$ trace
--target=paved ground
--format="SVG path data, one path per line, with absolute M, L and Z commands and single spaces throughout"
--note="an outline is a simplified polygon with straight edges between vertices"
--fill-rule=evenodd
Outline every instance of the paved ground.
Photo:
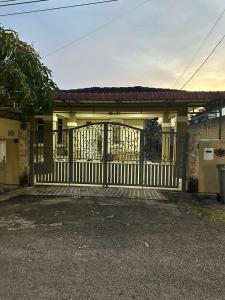
M 208 204 L 194 200 L 184 194 L 137 190 L 133 191 L 113 189 L 87 189 L 81 188 L 76 191 L 54 194 L 54 189 L 48 191 L 40 187 L 35 189 L 26 189 L 14 198 L 0 203 L 0 299 L 91 299 L 95 300 L 128 299 L 225 299 L 225 224 L 211 221 L 196 213 L 203 208 L 208 210 Z
M 108 189 L 92 187 L 94 188 L 86 187 L 80 187 L 57 185 L 50 186 L 44 185 L 46 186 L 42 186 L 36 185 L 38 186 L 13 189 L 7 193 L 0 194 L 0 201 L 3 201 L 19 195 L 46 196 L 46 195 L 51 196 L 61 196 L 65 197 L 66 196 L 76 198 L 88 196 L 97 197 L 101 197 L 124 198 L 153 199 L 168 199 L 163 194 L 158 191 L 149 189 L 142 189 L 132 188 L 128 189 L 122 188 L 106 188 Z

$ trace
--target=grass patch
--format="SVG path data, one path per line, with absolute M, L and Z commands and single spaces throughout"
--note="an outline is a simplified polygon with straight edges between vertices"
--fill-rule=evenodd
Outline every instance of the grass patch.
M 196 208 L 192 208 L 192 211 L 202 217 L 206 219 L 211 221 L 225 223 L 225 212 L 223 211 L 213 209 L 197 207 Z

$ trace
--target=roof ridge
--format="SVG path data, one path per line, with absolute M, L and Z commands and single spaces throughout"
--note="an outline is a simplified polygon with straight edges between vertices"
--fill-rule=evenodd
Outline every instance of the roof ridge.
M 65 89 L 59 89 L 58 92 L 73 93 L 140 93 L 144 92 L 149 93 L 175 93 L 190 94 L 194 93 L 199 94 L 221 93 L 225 93 L 225 91 L 190 91 L 173 89 L 161 88 L 146 87 L 138 86 L 135 86 L 131 87 L 93 87 L 85 88 L 69 89 L 63 90 Z

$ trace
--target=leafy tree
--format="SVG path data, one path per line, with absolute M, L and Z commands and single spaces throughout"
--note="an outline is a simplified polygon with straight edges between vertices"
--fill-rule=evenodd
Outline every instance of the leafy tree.
M 145 132 L 145 153 L 146 159 L 153 160 L 157 160 L 160 158 L 161 152 L 161 136 L 162 128 L 159 122 L 158 123 L 158 119 L 151 119 L 147 121 Z
M 54 92 L 56 88 L 56 84 L 52 81 L 51 72 L 41 61 L 39 54 L 35 51 L 33 47 L 20 40 L 17 33 L 11 30 L 6 30 L 0 27 L 0 106 L 5 107 L 11 107 L 12 105 L 21 112 L 21 119 L 23 127 L 31 119 L 34 114 L 43 113 L 50 113 L 53 107 Z
M 158 122 L 158 118 L 154 118 L 154 119 L 147 120 L 146 129 L 147 133 L 152 136 L 157 135 L 162 132 L 162 127 L 160 123 Z

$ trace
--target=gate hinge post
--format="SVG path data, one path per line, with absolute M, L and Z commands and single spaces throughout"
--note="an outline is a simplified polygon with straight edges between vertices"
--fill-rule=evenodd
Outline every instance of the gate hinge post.
M 30 164 L 29 169 L 29 185 L 34 185 L 34 162 L 35 164 L 34 159 L 34 142 L 35 144 L 34 135 L 34 131 L 32 130 L 30 130 L 30 155 L 29 157 L 30 161 L 29 166 Z
M 104 141 L 103 146 L 104 144 L 103 149 L 103 186 L 106 187 L 108 186 L 107 169 L 108 152 L 108 123 L 104 123 Z
M 69 130 L 69 182 L 70 184 L 73 180 L 73 130 Z
M 144 183 L 143 180 L 144 163 L 144 130 L 141 130 L 140 135 L 140 159 L 139 166 L 140 164 L 139 175 L 139 185 L 143 186 Z
M 183 137 L 183 153 L 182 170 L 182 192 L 186 192 L 187 190 L 187 171 L 188 155 L 188 134 L 185 134 Z

